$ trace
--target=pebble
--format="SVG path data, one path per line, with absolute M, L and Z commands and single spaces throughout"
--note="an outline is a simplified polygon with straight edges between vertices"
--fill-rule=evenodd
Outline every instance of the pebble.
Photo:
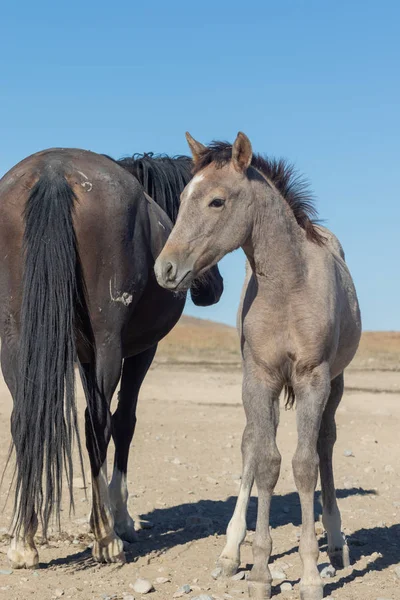
M 174 593 L 173 598 L 178 598 L 190 593 L 192 590 L 191 586 L 188 584 L 184 584 L 182 587 L 177 590 L 178 591 Z
M 135 597 L 131 595 L 128 594 L 127 596 L 126 593 L 123 597 L 124 600 L 135 600 Z
M 239 571 L 239 572 L 232 576 L 231 579 L 233 581 L 239 581 L 245 579 L 246 574 L 245 571 Z
M 396 577 L 400 580 L 400 566 L 397 566 L 395 569 L 395 573 Z
M 288 506 L 284 506 L 282 510 L 284 512 L 282 513 L 289 514 L 290 512 L 290 508 Z
M 292 591 L 293 589 L 293 587 L 291 583 L 289 582 L 285 582 L 280 585 L 280 590 L 281 592 L 285 592 Z
M 136 592 L 142 594 L 146 594 L 152 591 L 153 590 L 153 586 L 151 582 L 145 579 L 140 578 L 139 577 L 134 584 L 130 584 L 130 587 Z
M 0 575 L 10 575 L 14 572 L 13 571 L 12 569 L 3 569 L 1 570 L 0 571 Z
M 56 589 L 54 594 L 56 598 L 59 598 L 63 596 L 64 594 L 64 590 L 58 589 Z
M 325 579 L 327 578 L 331 578 L 335 577 L 336 573 L 336 572 L 335 568 L 331 565 L 320 565 L 320 576 Z
M 272 569 L 271 571 L 271 575 L 273 580 L 283 580 L 286 578 L 286 574 L 282 571 L 278 569 Z
M 196 596 L 191 599 L 193 600 L 212 600 L 214 599 L 210 596 L 206 594 L 203 594 Z
M 219 578 L 222 572 L 222 569 L 220 567 L 216 567 L 211 573 L 211 577 L 216 580 L 217 579 Z
M 155 579 L 155 583 L 158 584 L 163 584 L 167 583 L 171 581 L 168 577 L 158 577 Z
M 346 457 L 354 457 L 354 455 L 352 451 L 353 450 L 348 449 L 344 451 L 343 454 Z
M 395 470 L 394 470 L 393 466 L 389 465 L 387 465 L 384 467 L 384 471 L 387 473 L 394 473 Z

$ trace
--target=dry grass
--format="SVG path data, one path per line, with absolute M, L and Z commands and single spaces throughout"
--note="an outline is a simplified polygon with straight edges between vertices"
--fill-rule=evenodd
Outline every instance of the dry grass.
M 215 322 L 184 316 L 172 332 L 161 342 L 157 360 L 164 362 L 214 362 L 235 364 L 240 362 L 240 354 L 238 334 L 235 328 Z M 400 332 L 364 332 L 362 338 L 358 352 L 352 364 L 352 368 L 371 369 L 381 369 L 400 370 Z

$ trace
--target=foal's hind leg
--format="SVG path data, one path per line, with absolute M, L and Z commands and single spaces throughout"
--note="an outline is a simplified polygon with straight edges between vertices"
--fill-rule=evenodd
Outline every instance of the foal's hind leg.
M 336 439 L 336 432 L 335 413 L 343 395 L 344 383 L 343 373 L 332 381 L 330 394 L 322 419 L 318 442 L 318 450 L 320 461 L 320 469 L 323 509 L 323 523 L 327 532 L 328 546 L 328 552 L 332 564 L 337 568 L 342 568 L 350 565 L 349 549 L 341 530 L 341 517 L 337 503 L 332 462 L 333 449 Z
M 90 525 L 95 537 L 92 554 L 95 559 L 100 562 L 124 562 L 123 541 L 114 533 L 114 522 L 108 488 L 107 469 L 107 450 L 111 435 L 111 414 L 109 408 L 110 403 L 121 373 L 121 361 L 118 349 L 114 348 L 105 355 L 97 356 L 97 363 L 96 374 L 92 365 L 83 365 L 81 371 L 88 407 L 85 413 L 86 429 L 86 442 L 91 466 L 92 482 L 92 510 L 90 520 Z
M 323 585 L 317 567 L 317 563 L 319 552 L 315 531 L 314 512 L 314 494 L 318 476 L 318 461 L 317 444 L 322 416 L 330 391 L 329 365 L 323 364 L 301 378 L 295 388 L 295 392 L 297 400 L 297 418 L 298 440 L 296 451 L 292 461 L 294 477 L 300 498 L 302 514 L 302 530 L 299 547 L 300 556 L 303 564 L 303 574 L 300 584 L 300 590 L 301 600 L 321 600 L 323 596 Z
M 109 488 L 110 497 L 114 518 L 114 530 L 121 539 L 128 542 L 133 542 L 136 538 L 133 520 L 129 514 L 127 506 L 128 499 L 127 478 L 127 469 L 129 450 L 136 424 L 136 410 L 139 391 L 145 376 L 153 360 L 156 350 L 156 345 L 154 347 L 136 356 L 131 357 L 124 360 L 118 406 L 112 418 L 112 433 L 115 446 L 115 455 L 113 475 Z
M 24 530 L 17 533 L 12 540 L 7 555 L 10 562 L 13 568 L 34 568 L 38 565 L 39 559 L 38 552 L 34 542 L 34 537 L 36 533 L 38 525 L 37 515 L 33 513 L 28 527 Z M 15 398 L 16 392 L 16 348 L 11 349 L 4 339 L 1 348 L 1 365 L 4 379 L 8 387 L 13 398 Z M 11 420 L 11 431 L 17 454 L 17 468 L 18 466 L 18 436 L 14 429 L 14 420 L 12 415 Z

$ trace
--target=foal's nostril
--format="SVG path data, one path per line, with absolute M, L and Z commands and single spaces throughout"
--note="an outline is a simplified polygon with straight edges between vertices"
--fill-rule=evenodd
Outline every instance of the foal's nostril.
M 172 262 L 167 262 L 164 268 L 164 279 L 167 281 L 174 281 L 176 277 L 176 271 L 177 273 L 176 265 L 171 263 Z

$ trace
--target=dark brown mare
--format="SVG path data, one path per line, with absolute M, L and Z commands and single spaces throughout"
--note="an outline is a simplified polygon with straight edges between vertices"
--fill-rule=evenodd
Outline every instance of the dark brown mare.
M 129 449 L 136 423 L 136 406 L 139 389 L 154 357 L 159 340 L 169 332 L 179 319 L 185 303 L 185 294 L 174 294 L 159 287 L 153 273 L 154 262 L 167 239 L 177 215 L 180 194 L 191 177 L 191 160 L 185 156 L 172 159 L 147 155 L 115 162 L 107 157 L 76 149 L 52 149 L 27 157 L 0 180 L 0 327 L 2 372 L 14 400 L 11 427 L 16 456 L 16 489 L 12 543 L 8 555 L 14 567 L 33 567 L 39 562 L 34 540 L 39 517 L 45 537 L 51 515 L 59 519 L 63 466 L 66 472 L 70 497 L 72 502 L 72 474 L 71 446 L 78 429 L 74 389 L 74 362 L 78 362 L 87 402 L 86 419 L 86 443 L 91 464 L 93 501 L 90 521 L 95 538 L 93 556 L 100 562 L 124 561 L 123 540 L 132 541 L 134 534 L 133 522 L 128 512 L 126 476 Z M 216 266 L 190 289 L 195 303 L 206 306 L 218 301 L 223 289 L 222 278 Z M 106 467 L 107 447 L 112 434 L 116 449 L 112 480 L 108 486 Z M 110 402 L 120 378 L 121 384 L 117 409 L 111 417 Z

